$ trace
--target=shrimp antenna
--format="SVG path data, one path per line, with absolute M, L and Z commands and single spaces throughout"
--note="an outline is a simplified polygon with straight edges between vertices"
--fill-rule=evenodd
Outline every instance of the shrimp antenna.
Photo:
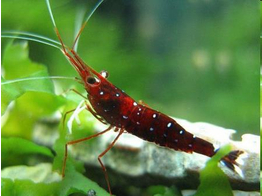
M 2 82 L 1 81 L 1 85 L 3 85 L 15 83 L 21 82 L 34 80 L 47 79 L 58 79 L 71 80 L 75 80 L 77 79 L 73 77 L 59 76 L 42 76 L 44 77 L 38 76 L 40 77 L 34 77 L 22 78 L 10 80 Z
M 99 0 L 95 6 L 87 17 L 82 26 L 78 32 L 73 44 L 72 49 L 76 51 L 77 50 L 78 42 L 80 38 L 80 36 L 87 23 L 93 14 L 104 0 Z
M 67 53 L 66 50 L 65 46 L 62 40 L 59 32 L 57 28 L 56 24 L 52 11 L 50 4 L 50 1 L 48 0 L 46 0 L 47 7 L 49 12 L 49 14 L 51 18 L 51 20 L 53 24 L 55 31 L 62 46 L 62 49 L 64 53 Z
M 61 43 L 58 42 L 49 38 L 39 35 L 27 32 L 19 31 L 2 31 L 1 37 L 6 38 L 11 38 L 24 40 L 37 42 L 39 43 L 43 43 L 43 44 L 51 46 L 60 50 L 61 50 Z
M 49 0 L 46 0 L 47 5 L 48 9 L 51 19 L 52 22 L 54 27 L 56 27 L 56 24 L 52 11 Z
M 86 12 L 85 14 L 86 10 L 86 7 L 85 7 L 81 5 L 80 7 L 79 5 L 76 13 L 75 22 L 75 26 L 73 40 L 74 42 L 83 24 L 84 19 Z M 79 40 L 78 42 L 78 39 L 76 43 L 72 43 L 75 44 L 73 49 L 76 53 L 77 52 Z

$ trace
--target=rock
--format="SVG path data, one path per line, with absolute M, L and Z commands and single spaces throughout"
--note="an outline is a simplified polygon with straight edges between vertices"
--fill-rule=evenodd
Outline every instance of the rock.
M 122 135 L 121 136 L 113 148 L 103 157 L 103 163 L 115 172 L 132 177 L 150 176 L 154 176 L 162 178 L 166 181 L 178 182 L 178 181 L 186 187 L 185 183 L 181 182 L 187 182 L 189 188 L 195 187 L 199 183 L 198 178 L 199 171 L 205 166 L 205 162 L 210 158 L 196 153 L 190 154 L 173 150 L 155 145 L 154 143 L 147 142 L 142 140 L 137 137 L 127 133 Z M 222 168 L 228 176 L 234 188 L 242 190 L 259 190 L 260 162 L 259 163 L 260 152 L 260 148 L 259 144 L 260 140 L 259 136 L 248 134 L 242 135 L 242 141 L 239 142 L 231 140 L 231 138 L 235 131 L 231 129 L 227 129 L 207 123 L 193 123 L 183 120 L 176 119 L 182 126 L 195 135 L 211 142 L 217 147 L 230 143 L 235 149 L 239 149 L 245 151 L 245 156 L 242 156 L 242 163 L 241 168 L 244 178 L 233 172 L 221 165 Z M 83 147 L 82 151 L 78 148 L 72 149 L 73 155 L 88 164 L 98 165 L 97 156 L 106 149 L 116 136 L 118 134 L 112 131 L 97 138 L 97 142 L 94 142 L 91 147 Z M 98 123 L 97 130 L 101 131 L 107 128 Z
M 117 181 L 116 185 L 120 186 L 136 182 L 133 186 L 141 186 L 141 187 L 160 184 L 168 186 L 175 185 L 181 189 L 196 189 L 199 184 L 199 171 L 204 167 L 206 162 L 209 158 L 203 155 L 195 153 L 190 154 L 158 146 L 155 144 L 142 140 L 137 137 L 127 133 L 123 133 L 117 141 L 113 148 L 102 158 L 104 164 L 109 172 L 110 181 Z M 248 134 L 242 135 L 242 141 L 234 141 L 230 139 L 236 130 L 228 129 L 207 123 L 200 122 L 194 123 L 179 119 L 176 119 L 184 128 L 195 135 L 213 143 L 216 148 L 229 143 L 236 149 L 242 150 L 246 153 L 237 160 L 242 160 L 241 168 L 244 178 L 243 178 L 222 165 L 220 166 L 228 176 L 233 189 L 247 191 L 258 191 L 260 188 L 259 184 L 260 180 L 260 137 L 255 135 Z M 87 173 L 98 173 L 94 170 L 100 171 L 100 176 L 97 178 L 104 180 L 102 170 L 97 159 L 98 155 L 104 151 L 114 139 L 118 135 L 114 131 L 110 131 L 94 139 L 95 141 L 89 141 L 71 146 L 69 150 L 71 155 L 89 165 Z M 95 129 L 99 132 L 107 128 L 98 122 Z M 118 181 L 120 177 L 125 180 Z
M 234 196 L 260 196 L 260 192 L 254 192 L 256 191 L 251 192 L 239 191 L 233 191 Z M 196 190 L 184 190 L 183 192 L 182 190 L 182 195 L 185 196 L 191 196 L 195 194 L 196 192 Z
M 39 183 L 42 182 L 47 183 L 58 182 L 62 180 L 62 176 L 57 173 L 52 171 L 52 165 L 49 163 L 42 163 L 35 166 L 12 166 L 5 168 L 2 170 L 1 171 L 1 177 L 4 178 L 12 179 L 13 181 L 17 179 L 23 180 L 27 180 L 29 179 L 35 183 Z

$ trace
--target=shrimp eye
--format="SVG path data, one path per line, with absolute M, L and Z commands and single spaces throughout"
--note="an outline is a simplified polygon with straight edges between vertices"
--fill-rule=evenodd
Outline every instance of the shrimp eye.
M 104 70 L 99 73 L 103 76 L 101 77 L 108 78 L 109 77 L 109 73 L 106 71 Z
M 87 78 L 87 83 L 90 84 L 95 84 L 96 82 L 96 78 L 95 77 L 91 77 L 91 76 Z

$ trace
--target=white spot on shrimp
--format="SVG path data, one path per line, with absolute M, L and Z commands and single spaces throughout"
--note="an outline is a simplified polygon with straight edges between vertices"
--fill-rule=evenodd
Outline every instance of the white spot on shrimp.
M 102 91 L 101 90 L 100 95 L 103 95 L 105 93 Z
M 155 114 L 153 114 L 153 118 L 156 118 L 158 116 Z
M 107 71 L 104 70 L 102 71 L 101 72 L 102 77 L 107 78 L 109 75 Z
M 170 121 L 167 125 L 168 129 L 169 128 L 173 125 L 172 124 Z
M 126 119 L 128 119 L 128 116 L 124 116 L 123 114 L 123 118 Z
M 114 94 L 118 97 L 121 95 L 118 93 Z
M 140 115 L 139 111 L 138 113 L 137 111 L 137 115 Z
M 135 106 L 139 105 L 135 102 L 132 104 Z
M 192 144 L 187 145 L 191 148 L 192 148 Z
M 176 139 L 173 141 L 177 143 L 178 141 L 178 139 Z
M 137 125 L 140 125 L 140 122 L 136 122 Z
M 181 135 L 184 134 L 184 130 L 180 130 L 179 134 Z
M 152 131 L 155 129 L 152 127 L 151 126 L 149 130 Z
M 139 108 L 138 111 L 141 111 L 143 109 Z

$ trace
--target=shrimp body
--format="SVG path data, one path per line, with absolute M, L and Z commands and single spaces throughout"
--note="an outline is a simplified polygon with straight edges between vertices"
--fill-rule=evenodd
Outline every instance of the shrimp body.
M 88 67 L 85 63 L 82 69 L 79 74 L 83 73 L 82 78 L 85 88 L 88 93 L 88 97 L 89 101 L 96 113 L 98 115 L 103 118 L 106 123 L 116 127 L 125 129 L 128 132 L 142 139 L 159 144 L 157 145 L 168 147 L 175 150 L 178 150 L 190 153 L 195 152 L 211 157 L 215 154 L 214 146 L 210 143 L 200 138 L 196 137 L 187 131 L 173 119 L 162 113 L 143 105 L 139 104 L 124 92 L 118 88 L 101 75 Z M 74 53 L 75 57 L 79 58 L 75 52 Z M 91 74 L 87 71 L 91 71 Z
M 195 152 L 211 157 L 217 152 L 212 143 L 195 136 L 187 131 L 173 119 L 162 113 L 138 103 L 123 91 L 118 88 L 100 74 L 84 63 L 76 53 L 75 51 L 71 50 L 72 56 L 67 57 L 78 72 L 82 79 L 82 82 L 88 94 L 88 99 L 94 110 L 96 115 L 100 116 L 105 122 L 111 126 L 116 127 L 116 130 L 124 130 L 144 140 L 156 143 L 156 144 L 176 150 L 183 151 L 189 153 Z M 236 160 L 239 155 L 244 152 L 237 150 L 230 153 L 230 154 L 224 157 L 221 161 L 225 163 L 230 169 L 235 170 Z
M 96 112 L 100 116 L 109 124 L 119 128 L 123 128 L 128 132 L 142 139 L 176 150 L 184 151 L 189 153 L 196 152 L 210 157 L 215 154 L 214 148 L 212 144 L 200 138 L 196 137 L 192 134 L 188 132 L 173 119 L 166 115 L 141 104 L 139 104 L 124 92 L 116 87 L 106 79 L 99 77 L 100 83 L 91 90 L 88 95 L 88 98 L 92 106 Z

